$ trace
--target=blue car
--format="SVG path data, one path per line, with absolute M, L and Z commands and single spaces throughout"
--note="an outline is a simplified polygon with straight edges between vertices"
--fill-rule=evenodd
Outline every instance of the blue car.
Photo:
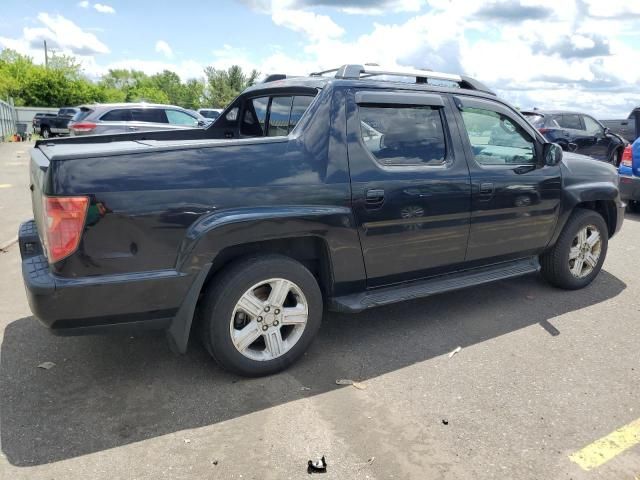
M 620 191 L 622 200 L 628 203 L 630 211 L 640 212 L 640 137 L 633 142 L 633 144 L 626 147 L 623 153 L 619 169 L 620 181 Z

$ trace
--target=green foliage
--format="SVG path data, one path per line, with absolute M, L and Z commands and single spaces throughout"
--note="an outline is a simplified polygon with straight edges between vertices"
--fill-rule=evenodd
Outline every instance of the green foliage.
M 221 108 L 226 107 L 241 91 L 255 83 L 259 74 L 255 69 L 247 76 L 239 66 L 235 65 L 226 70 L 219 70 L 210 66 L 205 68 L 205 72 L 207 83 L 205 98 L 206 103 L 209 107 L 216 108 Z
M 74 57 L 55 53 L 49 56 L 49 68 L 34 63 L 33 59 L 9 49 L 0 50 L 0 98 L 5 99 L 12 98 L 17 106 L 61 107 L 89 103 L 106 103 L 146 101 L 152 103 L 166 103 L 193 109 L 204 107 L 225 107 L 245 88 L 255 83 L 259 74 L 255 70 L 246 75 L 239 66 L 233 66 L 226 70 L 218 70 L 208 66 L 204 71 L 205 79 L 190 79 L 183 83 L 176 73 L 168 70 L 152 75 L 137 70 L 119 69 L 111 69 L 95 83 L 84 76 L 81 66 Z

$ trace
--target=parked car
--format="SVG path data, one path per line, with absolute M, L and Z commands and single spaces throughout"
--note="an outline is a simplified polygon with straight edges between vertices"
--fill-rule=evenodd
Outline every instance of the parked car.
M 210 109 L 204 108 L 197 110 L 199 111 L 197 112 L 206 118 L 212 119 L 210 120 L 215 120 L 219 117 L 223 110 L 221 109 Z
M 55 117 L 56 115 L 57 114 L 49 113 L 42 113 L 40 112 L 35 114 L 32 120 L 32 127 L 33 133 L 39 133 L 40 129 L 40 120 L 44 117 Z
M 636 212 L 640 213 L 640 137 L 633 142 L 633 144 L 626 147 L 624 151 L 619 169 L 620 181 L 620 192 L 622 200 L 627 202 L 630 210 Z
M 282 370 L 301 356 L 319 330 L 325 304 L 331 310 L 351 312 L 536 272 L 559 288 L 576 289 L 590 284 L 603 266 L 609 240 L 621 227 L 624 215 L 616 168 L 550 144 L 521 114 L 479 82 L 468 77 L 417 70 L 392 71 L 370 66 L 346 65 L 329 72 L 259 84 L 246 89 L 209 128 L 197 131 L 155 132 L 81 137 L 37 142 L 31 153 L 31 188 L 35 219 L 21 225 L 19 233 L 23 276 L 32 312 L 58 335 L 152 329 L 163 329 L 175 351 L 185 352 L 190 334 L 198 334 L 212 356 L 228 369 L 246 375 L 266 375 Z M 457 83 L 456 88 L 429 84 L 427 78 Z M 491 132 L 500 129 L 499 144 L 493 144 Z M 401 80 L 414 75 L 415 85 Z
M 40 134 L 43 138 L 47 139 L 54 136 L 63 135 L 69 135 L 69 130 L 68 125 L 70 121 L 78 112 L 80 108 L 74 107 L 64 107 L 59 109 L 57 114 L 53 116 L 45 115 L 39 118 L 38 125 Z
M 636 107 L 629 115 L 626 119 L 618 120 L 601 120 L 601 123 L 611 131 L 623 137 L 633 143 L 640 135 L 640 107 Z
M 69 128 L 72 136 L 110 134 L 141 131 L 168 130 L 202 127 L 208 124 L 206 119 L 195 112 L 171 105 L 140 103 L 122 103 L 120 104 L 105 104 L 85 105 L 81 106 L 80 110 L 69 124 Z
M 583 113 L 563 111 L 546 111 L 535 110 L 531 111 L 522 111 L 523 115 L 550 141 L 558 144 L 566 151 L 571 150 L 618 166 L 624 148 L 628 143 L 625 139 L 609 130 L 591 116 Z

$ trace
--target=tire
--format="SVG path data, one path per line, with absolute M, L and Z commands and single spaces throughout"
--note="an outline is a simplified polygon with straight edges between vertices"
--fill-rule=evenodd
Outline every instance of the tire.
M 43 138 L 47 139 L 51 137 L 52 135 L 49 127 L 45 126 L 40 128 L 40 134 Z
M 286 368 L 296 361 L 306 350 L 319 330 L 323 313 L 323 301 L 321 291 L 315 278 L 308 269 L 298 262 L 288 257 L 277 255 L 248 258 L 233 264 L 215 277 L 206 292 L 199 320 L 201 339 L 211 355 L 223 368 L 241 375 L 254 377 L 273 374 Z M 284 302 L 278 300 L 278 289 L 287 293 Z M 242 304 L 251 307 L 244 310 L 239 301 L 250 298 Z M 306 314 L 306 321 L 303 326 L 301 322 Z
M 620 164 L 621 158 L 621 151 L 618 149 L 614 150 L 613 150 L 609 163 L 618 168 Z
M 555 245 L 540 257 L 541 265 L 541 274 L 548 282 L 557 287 L 570 290 L 583 288 L 590 284 L 600 271 L 606 256 L 608 244 L 608 228 L 602 216 L 595 211 L 583 209 L 576 209 L 568 220 Z M 592 236 L 597 231 L 598 237 L 597 243 Z M 593 246 L 589 247 L 584 245 L 595 241 Z M 583 231 L 586 236 L 582 237 L 577 236 Z

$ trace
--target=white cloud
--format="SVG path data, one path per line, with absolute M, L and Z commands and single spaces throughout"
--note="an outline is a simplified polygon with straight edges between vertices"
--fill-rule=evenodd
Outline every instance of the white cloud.
M 117 13 L 116 12 L 114 8 L 108 5 L 104 4 L 97 3 L 93 5 L 93 6 L 95 10 L 101 13 L 113 14 Z
M 40 26 L 24 28 L 22 37 L 16 39 L 0 37 L 0 45 L 17 50 L 23 53 L 31 54 L 40 51 L 43 41 L 46 40 L 49 48 L 62 53 L 84 56 L 108 53 L 110 49 L 93 34 L 84 30 L 73 22 L 61 15 L 52 15 L 42 12 L 37 15 Z
M 156 52 L 161 53 L 167 58 L 173 58 L 173 51 L 167 42 L 163 40 L 158 40 L 155 45 L 155 50 Z
M 82 0 L 84 1 L 80 1 L 77 5 L 82 8 L 89 8 L 90 4 L 90 2 L 86 0 Z
M 285 9 L 277 9 L 272 12 L 272 20 L 276 25 L 283 26 L 297 32 L 305 33 L 311 40 L 320 40 L 323 38 L 332 38 L 339 37 L 344 34 L 344 29 L 335 23 L 329 16 L 317 14 L 309 11 Z

